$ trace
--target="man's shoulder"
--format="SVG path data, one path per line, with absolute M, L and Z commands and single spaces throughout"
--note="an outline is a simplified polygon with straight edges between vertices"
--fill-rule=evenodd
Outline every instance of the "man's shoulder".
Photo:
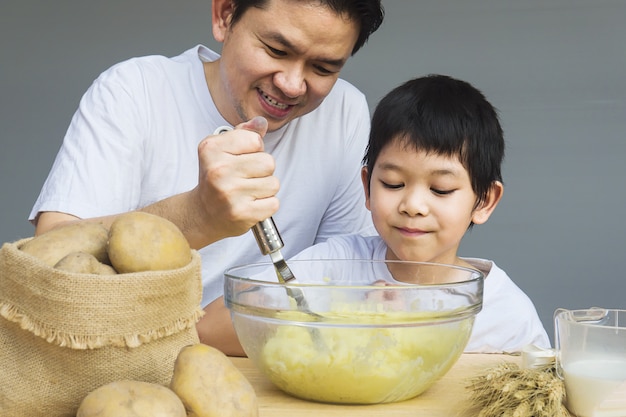
M 329 94 L 316 109 L 294 120 L 293 126 L 308 131 L 315 131 L 319 140 L 319 132 L 322 128 L 326 133 L 326 139 L 336 144 L 338 140 L 348 140 L 356 134 L 362 140 L 367 141 L 366 131 L 362 136 L 360 129 L 365 129 L 369 127 L 370 114 L 366 97 L 361 91 L 345 80 L 339 79 Z
M 174 56 L 168 56 L 160 54 L 154 54 L 130 57 L 113 65 L 101 73 L 99 79 L 116 78 L 129 78 L 142 77 L 142 78 L 154 76 L 158 77 L 165 76 L 172 77 L 171 73 L 178 68 L 186 72 L 188 67 L 196 65 L 201 65 L 200 48 L 203 46 L 199 45 L 185 51 L 178 55 Z
M 327 98 L 331 98 L 333 100 L 349 100 L 359 102 L 366 102 L 366 97 L 364 93 L 355 86 L 346 80 L 339 77 L 332 89 Z M 330 101 L 329 99 L 324 101 Z

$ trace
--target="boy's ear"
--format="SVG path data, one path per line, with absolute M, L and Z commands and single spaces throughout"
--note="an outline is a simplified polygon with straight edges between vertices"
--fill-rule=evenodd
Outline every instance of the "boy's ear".
M 491 186 L 486 198 L 475 210 L 472 216 L 472 222 L 475 224 L 482 224 L 486 222 L 494 210 L 501 199 L 503 194 L 503 184 L 499 181 L 494 181 Z
M 368 210 L 370 210 L 370 192 L 368 174 L 368 170 L 366 166 L 363 166 L 361 170 L 361 178 L 363 186 L 365 198 L 365 205 Z
M 214 38 L 218 42 L 224 42 L 226 32 L 229 30 L 233 12 L 233 4 L 232 0 L 213 0 L 212 5 L 212 29 Z

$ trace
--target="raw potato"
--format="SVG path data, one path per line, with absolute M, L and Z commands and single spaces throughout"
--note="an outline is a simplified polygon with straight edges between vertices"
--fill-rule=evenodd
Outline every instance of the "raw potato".
M 118 216 L 113 222 L 109 231 L 108 254 L 112 265 L 118 273 L 128 273 L 133 272 L 176 269 L 187 265 L 191 260 L 191 249 L 187 240 L 180 230 L 175 224 L 164 218 L 144 212 L 130 212 Z
M 174 365 L 174 372 L 170 387 L 181 399 L 188 413 L 188 417 L 258 417 L 258 403 L 255 391 L 247 379 L 221 351 L 204 344 L 194 344 L 181 349 Z
M 54 265 L 54 268 L 69 272 L 89 274 L 108 275 L 112 275 L 117 273 L 114 268 L 109 265 L 100 262 L 91 254 L 83 252 L 73 252 L 67 255 Z
M 98 388 L 89 393 L 82 401 L 75 417 L 186 417 L 186 412 L 183 404 L 176 394 L 166 387 L 157 384 L 139 381 L 123 380 L 109 383 Z
M 57 227 L 33 238 L 20 247 L 21 250 L 34 256 L 40 259 L 48 265 L 52 267 L 64 257 L 68 254 L 74 252 L 83 252 L 88 253 L 96 257 L 101 263 L 108 263 L 108 258 L 106 246 L 108 238 L 108 231 L 102 224 L 83 221 Z

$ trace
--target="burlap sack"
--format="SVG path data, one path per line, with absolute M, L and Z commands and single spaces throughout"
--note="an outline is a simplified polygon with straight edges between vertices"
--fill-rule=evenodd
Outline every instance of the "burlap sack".
M 5 243 L 0 250 L 0 417 L 55 417 L 74 416 L 83 397 L 95 388 L 115 380 L 132 379 L 168 385 L 171 378 L 175 359 L 182 347 L 199 342 L 195 324 L 201 315 L 201 271 L 199 254 L 193 250 L 191 264 L 177 270 L 113 275 L 109 276 L 69 273 L 51 268 L 18 249 L 28 238 L 14 243 Z

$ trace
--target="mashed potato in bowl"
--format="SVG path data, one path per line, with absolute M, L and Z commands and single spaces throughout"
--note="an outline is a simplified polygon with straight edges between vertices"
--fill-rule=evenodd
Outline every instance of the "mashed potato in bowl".
M 285 392 L 300 398 L 329 403 L 368 404 L 402 401 L 419 395 L 449 370 L 463 351 L 472 329 L 473 316 L 445 323 L 419 325 L 411 324 L 402 327 L 385 327 L 383 322 L 391 320 L 388 312 L 383 315 L 374 313 L 361 313 L 356 320 L 363 323 L 364 327 L 355 327 L 354 323 L 349 327 L 340 326 L 319 327 L 319 335 L 327 348 L 322 351 L 316 346 L 307 327 L 295 325 L 280 325 L 262 348 L 257 362 L 272 382 Z M 297 312 L 281 312 L 286 316 L 302 314 Z M 401 319 L 400 315 L 407 314 L 398 312 L 393 319 Z
M 370 404 L 403 401 L 421 394 L 447 372 L 457 360 L 467 344 L 476 315 L 482 307 L 483 283 L 484 277 L 480 271 L 450 265 L 413 262 L 335 259 L 291 260 L 290 266 L 298 278 L 295 283 L 283 284 L 276 282 L 273 265 L 265 263 L 240 266 L 225 272 L 225 303 L 230 310 L 235 330 L 246 353 L 263 374 L 284 392 L 303 399 L 328 403 L 351 404 Z M 303 298 L 292 297 L 293 289 L 300 291 Z

